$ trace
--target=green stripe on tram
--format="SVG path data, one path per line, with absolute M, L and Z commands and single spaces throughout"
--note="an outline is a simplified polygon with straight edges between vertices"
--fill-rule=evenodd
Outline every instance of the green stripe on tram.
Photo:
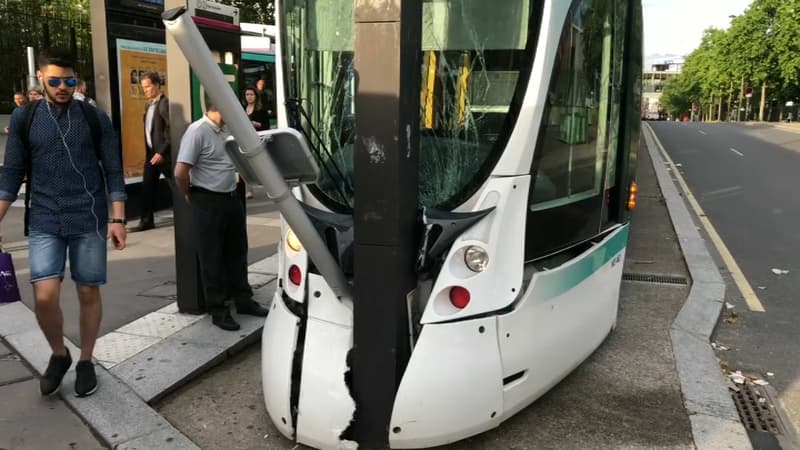
M 275 62 L 275 55 L 270 54 L 266 54 L 247 52 L 242 52 L 241 56 L 243 60 L 250 61 L 271 62 Z
M 625 249 L 628 241 L 629 225 L 627 224 L 612 234 L 610 238 L 602 244 L 592 249 L 579 260 L 567 267 L 559 268 L 546 272 L 541 272 L 536 276 L 532 296 L 535 302 L 540 303 L 546 302 L 565 293 L 583 282 Z

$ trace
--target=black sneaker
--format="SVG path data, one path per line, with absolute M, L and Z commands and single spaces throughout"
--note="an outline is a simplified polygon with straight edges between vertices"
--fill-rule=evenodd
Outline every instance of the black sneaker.
M 240 329 L 240 324 L 235 321 L 228 310 L 222 315 L 212 316 L 212 323 L 220 328 L 224 330 L 231 331 L 235 331 Z
M 251 302 L 241 306 L 237 306 L 236 309 L 238 314 L 255 316 L 262 317 L 266 317 L 270 311 L 266 308 L 265 308 L 255 301 L 251 301 Z
M 78 397 L 85 397 L 94 393 L 97 389 L 98 385 L 93 362 L 89 360 L 83 360 L 77 362 L 76 367 L 75 396 Z
M 71 366 L 72 360 L 68 348 L 66 348 L 66 355 L 51 355 L 48 365 L 44 374 L 40 380 L 40 390 L 42 395 L 49 395 L 57 391 L 64 376 Z

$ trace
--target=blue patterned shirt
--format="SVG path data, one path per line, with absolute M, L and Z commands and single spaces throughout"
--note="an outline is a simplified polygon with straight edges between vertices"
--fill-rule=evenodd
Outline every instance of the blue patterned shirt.
M 99 169 L 88 123 L 78 102 L 71 101 L 61 109 L 49 108 L 45 100 L 40 100 L 36 107 L 29 135 L 31 150 L 31 183 L 30 230 L 66 236 L 71 236 L 95 231 L 105 233 L 108 215 L 108 201 L 123 201 L 127 199 L 122 168 L 122 160 L 118 142 L 109 117 L 101 110 L 97 110 L 102 133 L 102 158 L 103 172 Z M 23 108 L 16 108 L 11 115 L 5 153 L 4 165 L 0 171 L 0 200 L 15 201 L 25 175 L 24 147 L 20 132 L 24 125 Z M 104 171 L 106 179 L 104 184 L 102 176 Z

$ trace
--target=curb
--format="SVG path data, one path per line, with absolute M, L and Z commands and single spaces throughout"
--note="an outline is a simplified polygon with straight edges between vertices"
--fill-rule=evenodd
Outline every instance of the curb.
M 796 126 L 786 125 L 781 122 L 765 122 L 750 121 L 746 122 L 737 122 L 748 127 L 763 126 L 767 126 L 795 133 L 800 133 L 800 126 Z
M 712 257 L 676 185 L 667 170 L 679 173 L 648 123 L 643 123 L 643 133 L 666 205 L 692 279 L 692 285 L 686 301 L 672 325 L 670 332 L 676 366 L 686 409 L 688 413 L 696 448 L 700 450 L 723 449 L 753 449 L 748 435 L 741 422 L 736 408 L 726 386 L 716 357 L 710 345 L 710 338 L 721 314 L 726 286 Z
M 200 449 L 191 440 L 174 427 L 148 404 L 183 385 L 260 338 L 264 318 L 245 316 L 237 317 L 243 329 L 235 333 L 222 331 L 212 324 L 209 317 L 205 316 L 190 325 L 168 336 L 109 369 L 100 364 L 95 365 L 99 386 L 98 392 L 88 398 L 76 398 L 72 392 L 75 374 L 73 366 L 65 377 L 59 394 L 67 404 L 109 448 L 123 450 L 166 448 L 181 450 Z M 0 336 L 39 374 L 44 373 L 50 353 L 49 346 L 40 330 L 33 312 L 22 302 L 0 305 Z M 254 291 L 254 300 L 268 306 L 275 292 L 275 277 Z M 276 273 L 277 260 L 274 255 L 249 266 L 248 270 L 259 274 Z M 79 354 L 79 349 L 65 337 L 65 343 L 73 355 Z

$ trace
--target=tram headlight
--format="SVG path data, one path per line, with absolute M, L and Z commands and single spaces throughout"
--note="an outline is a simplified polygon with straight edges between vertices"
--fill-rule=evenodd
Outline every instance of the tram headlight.
M 466 248 L 464 255 L 465 263 L 470 270 L 477 273 L 483 272 L 488 267 L 489 261 L 489 255 L 484 249 L 478 246 L 471 246 Z
M 296 252 L 300 252 L 303 249 L 302 244 L 299 239 L 291 229 L 289 229 L 286 234 L 286 243 L 289 248 Z

